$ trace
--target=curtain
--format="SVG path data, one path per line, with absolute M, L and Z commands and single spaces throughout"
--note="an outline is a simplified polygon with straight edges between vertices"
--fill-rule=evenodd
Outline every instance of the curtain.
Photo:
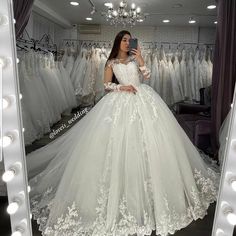
M 219 146 L 219 133 L 220 127 L 228 113 L 232 102 L 236 77 L 236 0 L 218 0 L 218 16 L 217 20 L 218 22 L 217 26 L 215 51 L 213 67 L 212 90 L 212 144 L 214 152 L 217 153 Z
M 14 16 L 15 20 L 16 20 L 15 28 L 16 36 L 16 40 L 22 34 L 27 24 L 31 13 L 34 0 L 13 0 Z

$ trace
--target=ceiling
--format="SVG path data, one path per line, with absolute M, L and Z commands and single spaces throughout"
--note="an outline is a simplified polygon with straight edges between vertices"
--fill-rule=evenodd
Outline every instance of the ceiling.
M 135 3 L 136 5 L 141 7 L 143 13 L 148 13 L 148 15 L 144 22 L 140 23 L 137 23 L 137 25 L 144 25 L 155 26 L 160 25 L 183 26 L 189 26 L 188 19 L 192 16 L 198 22 L 194 25 L 205 27 L 215 27 L 214 21 L 216 21 L 217 9 L 209 10 L 207 8 L 208 5 L 216 4 L 214 0 L 133 0 L 131 1 L 127 0 L 128 4 Z M 96 13 L 92 15 L 90 13 L 92 9 L 91 5 L 89 0 L 72 0 L 79 2 L 79 6 L 73 6 L 70 4 L 70 0 L 35 0 L 36 4 L 41 3 L 42 6 L 46 6 L 49 10 L 49 12 L 56 13 L 58 17 L 66 21 L 70 24 L 109 24 L 101 14 L 108 9 L 104 5 L 105 2 L 112 2 L 115 7 L 119 6 L 119 0 L 92 0 L 92 2 L 96 8 Z M 164 19 L 169 19 L 170 23 L 166 24 L 161 22 Z M 175 8 L 172 6 L 176 4 L 180 4 L 183 6 L 180 8 Z M 84 19 L 87 17 L 92 17 L 93 19 L 91 22 Z

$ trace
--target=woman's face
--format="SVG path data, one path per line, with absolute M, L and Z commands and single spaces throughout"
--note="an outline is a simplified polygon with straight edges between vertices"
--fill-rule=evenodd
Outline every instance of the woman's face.
M 120 50 L 124 52 L 128 53 L 129 49 L 129 43 L 130 35 L 129 34 L 125 34 L 122 39 L 120 45 Z

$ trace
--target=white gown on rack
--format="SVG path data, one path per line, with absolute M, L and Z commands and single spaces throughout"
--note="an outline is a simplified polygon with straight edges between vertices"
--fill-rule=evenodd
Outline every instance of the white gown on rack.
M 76 79 L 72 81 L 75 91 L 76 95 L 80 95 L 82 94 L 82 90 L 83 84 L 84 79 L 88 64 L 87 57 L 87 51 L 85 48 L 82 52 L 82 58 L 78 66 L 75 74 L 78 75 L 74 78 Z
M 173 64 L 171 60 L 171 56 L 173 55 L 168 55 L 167 58 L 168 69 L 171 83 L 171 91 L 172 103 L 170 104 L 173 104 L 182 100 L 181 92 L 178 85 L 178 81 L 176 76 Z
M 27 165 L 32 173 L 31 164 L 39 159 L 51 160 L 49 164 L 45 170 L 30 180 L 32 213 L 37 220 L 44 235 L 57 236 L 122 236 L 136 234 L 149 236 L 154 229 L 157 235 L 165 236 L 169 233 L 173 234 L 177 230 L 187 226 L 192 221 L 205 216 L 210 203 L 216 200 L 218 181 L 218 174 L 205 163 L 162 99 L 150 86 L 140 83 L 138 66 L 133 59 L 124 64 L 113 61 L 110 65 L 120 84 L 125 85 L 133 85 L 137 90 L 136 94 L 123 91 L 114 91 L 109 93 L 98 102 L 85 117 L 66 133 L 48 145 L 32 153 L 27 156 Z
M 195 97 L 197 101 L 200 101 L 200 93 L 199 91 L 201 87 L 202 89 L 202 82 L 200 80 L 200 65 L 199 54 L 199 50 L 197 49 L 195 53 L 194 60 L 194 72 L 195 88 L 195 95 L 196 93 Z
M 208 65 L 207 74 L 207 86 L 210 86 L 212 83 L 212 79 L 213 69 L 213 65 L 211 61 L 209 54 L 208 56 L 208 60 L 207 61 Z
M 184 100 L 184 94 L 182 85 L 181 80 L 180 65 L 178 58 L 178 52 L 179 54 L 178 50 L 175 54 L 175 58 L 173 64 L 174 69 L 175 73 L 175 78 L 176 76 L 177 83 L 180 93 L 181 97 L 181 100 Z
M 100 61 L 98 69 L 98 76 L 96 77 L 95 84 L 95 102 L 98 102 L 103 96 L 105 91 L 104 90 L 103 80 L 105 64 L 106 64 L 107 58 L 105 54 L 104 50 L 100 52 L 101 56 L 100 54 Z
M 190 94 L 190 100 L 196 99 L 195 98 L 195 88 L 194 73 L 194 63 L 191 51 L 189 54 L 189 57 L 187 65 L 187 77 L 189 81 L 190 89 L 189 96 Z
M 154 55 L 153 61 L 152 64 L 151 78 L 150 85 L 157 93 L 160 93 L 160 82 L 159 67 L 159 63 L 157 59 L 157 55 Z

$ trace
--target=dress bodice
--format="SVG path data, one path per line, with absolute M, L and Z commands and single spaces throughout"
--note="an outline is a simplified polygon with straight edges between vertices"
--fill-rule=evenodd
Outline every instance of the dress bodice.
M 129 85 L 138 86 L 141 84 L 140 81 L 140 75 L 138 66 L 136 61 L 131 57 L 129 57 L 127 61 L 125 63 L 121 63 L 119 60 L 115 59 L 112 60 L 108 63 L 112 66 L 113 72 L 115 75 L 119 83 L 123 85 Z

